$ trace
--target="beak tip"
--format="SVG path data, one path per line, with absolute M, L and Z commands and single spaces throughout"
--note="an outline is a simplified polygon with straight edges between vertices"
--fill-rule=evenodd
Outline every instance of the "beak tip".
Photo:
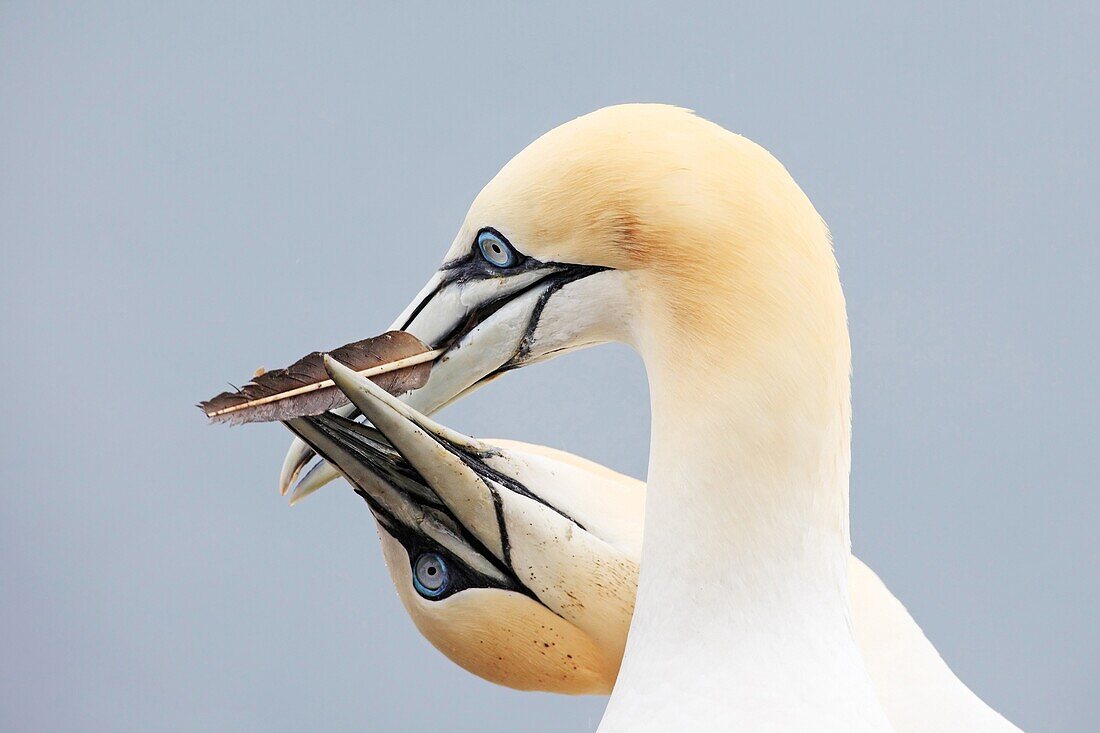
M 373 381 L 327 354 L 324 354 L 324 365 L 330 377 L 335 384 L 362 413 L 367 414 L 372 414 L 372 403 L 380 401 L 386 403 L 389 396 L 382 388 L 377 386 Z
M 292 507 L 321 487 L 307 486 L 303 484 L 299 484 L 290 496 L 288 500 L 288 506 Z
M 346 392 L 349 385 L 354 385 L 359 374 L 327 353 L 326 352 L 322 357 L 324 367 L 329 376 L 333 381 L 341 390 Z
M 301 451 L 295 452 L 294 448 L 298 446 L 292 446 L 292 450 L 288 454 L 279 478 L 279 488 L 280 496 L 286 496 L 291 486 L 295 481 L 299 474 L 301 469 L 311 456 L 307 455 L 303 461 L 300 455 Z

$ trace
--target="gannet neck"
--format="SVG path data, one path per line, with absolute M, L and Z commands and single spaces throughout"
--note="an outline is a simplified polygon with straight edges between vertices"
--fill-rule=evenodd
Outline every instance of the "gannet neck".
M 846 577 L 849 554 L 848 477 L 850 462 L 850 354 L 843 297 L 825 227 L 804 197 L 791 203 L 780 226 L 775 218 L 747 227 L 744 219 L 728 244 L 710 238 L 710 270 L 705 278 L 639 274 L 639 309 L 630 330 L 649 374 L 653 424 L 642 566 L 635 612 L 623 665 L 600 732 L 691 729 L 858 731 L 889 730 L 852 634 Z M 691 228 L 682 231 L 693 242 Z
M 784 435 L 776 425 L 753 430 L 752 413 L 739 409 L 744 395 L 735 389 L 707 396 L 674 374 L 651 369 L 653 431 L 642 567 L 635 613 L 624 661 L 601 731 L 690 729 L 709 730 L 709 724 L 744 724 L 747 730 L 888 730 L 852 636 L 847 590 L 848 555 L 846 415 L 838 414 L 833 425 L 811 426 L 792 420 Z M 777 442 L 818 446 L 777 454 Z M 690 381 L 722 385 L 718 374 L 701 374 Z

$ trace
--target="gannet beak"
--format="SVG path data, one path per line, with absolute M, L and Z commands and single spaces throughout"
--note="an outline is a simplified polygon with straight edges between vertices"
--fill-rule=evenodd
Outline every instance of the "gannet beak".
M 428 381 L 420 388 L 401 397 L 419 412 L 430 414 L 477 389 L 503 373 L 565 351 L 601 342 L 600 335 L 579 333 L 585 320 L 569 307 L 580 302 L 598 302 L 599 298 L 570 298 L 579 291 L 598 288 L 594 275 L 614 272 L 605 267 L 541 262 L 528 258 L 517 271 L 502 275 L 485 266 L 484 262 L 469 255 L 444 265 L 431 279 L 388 329 L 409 331 L 431 348 L 444 351 L 434 364 Z M 285 495 L 315 452 L 304 442 L 296 439 L 288 451 L 279 478 L 280 492 Z M 311 482 L 306 488 L 314 490 L 336 476 L 336 471 L 321 469 L 310 472 Z M 359 413 L 352 404 L 337 412 L 347 418 Z M 294 491 L 301 498 L 303 490 Z
M 524 270 L 504 276 L 492 273 L 475 278 L 470 271 L 481 272 L 476 263 L 461 261 L 444 266 L 397 319 L 393 327 L 412 333 L 431 348 L 445 351 L 433 367 L 427 383 L 405 397 L 404 401 L 420 412 L 431 414 L 504 372 L 537 361 L 549 351 L 568 346 L 543 326 L 548 310 L 564 302 L 590 277 L 608 271 L 602 267 L 539 262 L 531 260 Z
M 298 477 L 301 471 L 317 453 L 301 437 L 296 437 L 288 450 L 280 471 L 279 484 L 280 495 L 285 496 Z M 303 486 L 306 477 L 296 485 L 290 501 L 292 505 L 339 476 L 339 472 L 323 461 L 306 474 L 311 480 L 308 485 Z M 336 409 L 331 412 L 342 417 L 353 418 L 359 414 L 355 406 L 350 404 Z
M 407 464 L 377 430 L 330 413 L 313 417 L 296 418 L 285 423 L 296 435 L 338 468 L 367 502 L 380 525 L 395 538 L 415 537 L 414 544 L 430 543 L 442 548 L 461 561 L 480 586 L 507 589 L 520 589 L 515 581 L 475 543 L 450 514 L 443 503 L 416 476 L 409 473 Z
M 556 478 L 507 452 L 440 425 L 327 355 L 324 363 L 332 379 L 376 428 L 330 414 L 290 421 L 287 425 L 350 480 L 371 506 L 383 527 L 398 537 L 402 531 L 423 532 L 428 517 L 437 529 L 431 539 L 462 559 L 486 584 L 525 594 L 606 645 L 621 643 L 622 620 L 632 609 L 608 599 L 608 589 L 618 583 L 636 582 L 635 552 L 596 536 L 565 509 L 550 504 L 528 486 L 544 485 Z M 594 576 L 587 565 L 599 557 L 604 572 Z M 398 458 L 408 462 L 403 469 Z
M 436 491 L 460 523 L 483 543 L 498 561 L 507 562 L 506 540 L 499 524 L 492 490 L 460 456 L 464 454 L 483 455 L 487 449 L 476 441 L 439 425 L 376 387 L 373 383 L 326 355 L 325 367 L 337 385 L 412 466 Z

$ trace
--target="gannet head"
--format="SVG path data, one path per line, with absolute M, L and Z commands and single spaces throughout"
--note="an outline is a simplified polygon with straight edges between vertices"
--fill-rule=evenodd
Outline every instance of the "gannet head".
M 608 694 L 617 674 L 634 603 L 644 495 L 642 484 L 586 462 L 548 458 L 531 451 L 475 440 L 440 426 L 393 398 L 356 373 L 332 361 L 327 366 L 334 381 L 378 429 L 329 414 L 293 420 L 287 426 L 345 475 L 375 514 L 385 558 L 400 599 L 422 635 L 454 662 L 489 681 L 520 689 L 579 694 Z
M 441 266 L 392 326 L 413 333 L 432 348 L 445 350 L 426 384 L 403 399 L 428 414 L 508 371 L 579 348 L 610 341 L 628 342 L 642 353 L 651 383 L 678 383 L 678 400 L 686 388 L 704 395 L 716 385 L 683 377 L 719 368 L 730 398 L 750 420 L 775 412 L 776 405 L 796 403 L 802 420 L 815 425 L 835 416 L 838 402 L 846 403 L 849 356 L 843 299 L 826 228 L 811 204 L 781 164 L 759 145 L 681 109 L 660 105 L 624 105 L 597 110 L 546 133 L 513 158 L 476 197 Z M 301 443 L 288 454 L 280 480 L 284 492 L 311 454 Z

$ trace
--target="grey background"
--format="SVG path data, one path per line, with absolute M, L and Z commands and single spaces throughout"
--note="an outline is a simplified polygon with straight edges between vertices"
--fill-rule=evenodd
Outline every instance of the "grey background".
M 516 693 L 476 680 L 431 649 L 403 614 L 386 574 L 366 507 L 340 485 L 289 511 L 274 489 L 288 435 L 280 427 L 210 428 L 192 404 L 253 371 L 380 331 L 435 268 L 475 193 L 507 159 L 540 133 L 583 112 L 622 101 L 672 101 L 756 139 L 783 160 L 832 226 L 846 288 L 855 352 L 855 437 L 851 508 L 855 548 L 906 604 L 965 682 L 1031 732 L 1097 729 L 1098 630 L 1098 284 L 1097 5 L 1012 3 L 909 9 L 862 3 L 839 9 L 558 4 L 544 11 L 503 4 L 415 11 L 348 5 L 300 10 L 239 3 L 170 6 L 0 3 L 0 312 L 4 411 L 0 473 L 0 728 L 7 730 L 593 730 L 605 701 Z M 648 419 L 643 369 L 626 348 L 605 347 L 517 373 L 443 414 L 449 424 L 476 435 L 514 437 L 564 447 L 640 477 L 646 466 Z

